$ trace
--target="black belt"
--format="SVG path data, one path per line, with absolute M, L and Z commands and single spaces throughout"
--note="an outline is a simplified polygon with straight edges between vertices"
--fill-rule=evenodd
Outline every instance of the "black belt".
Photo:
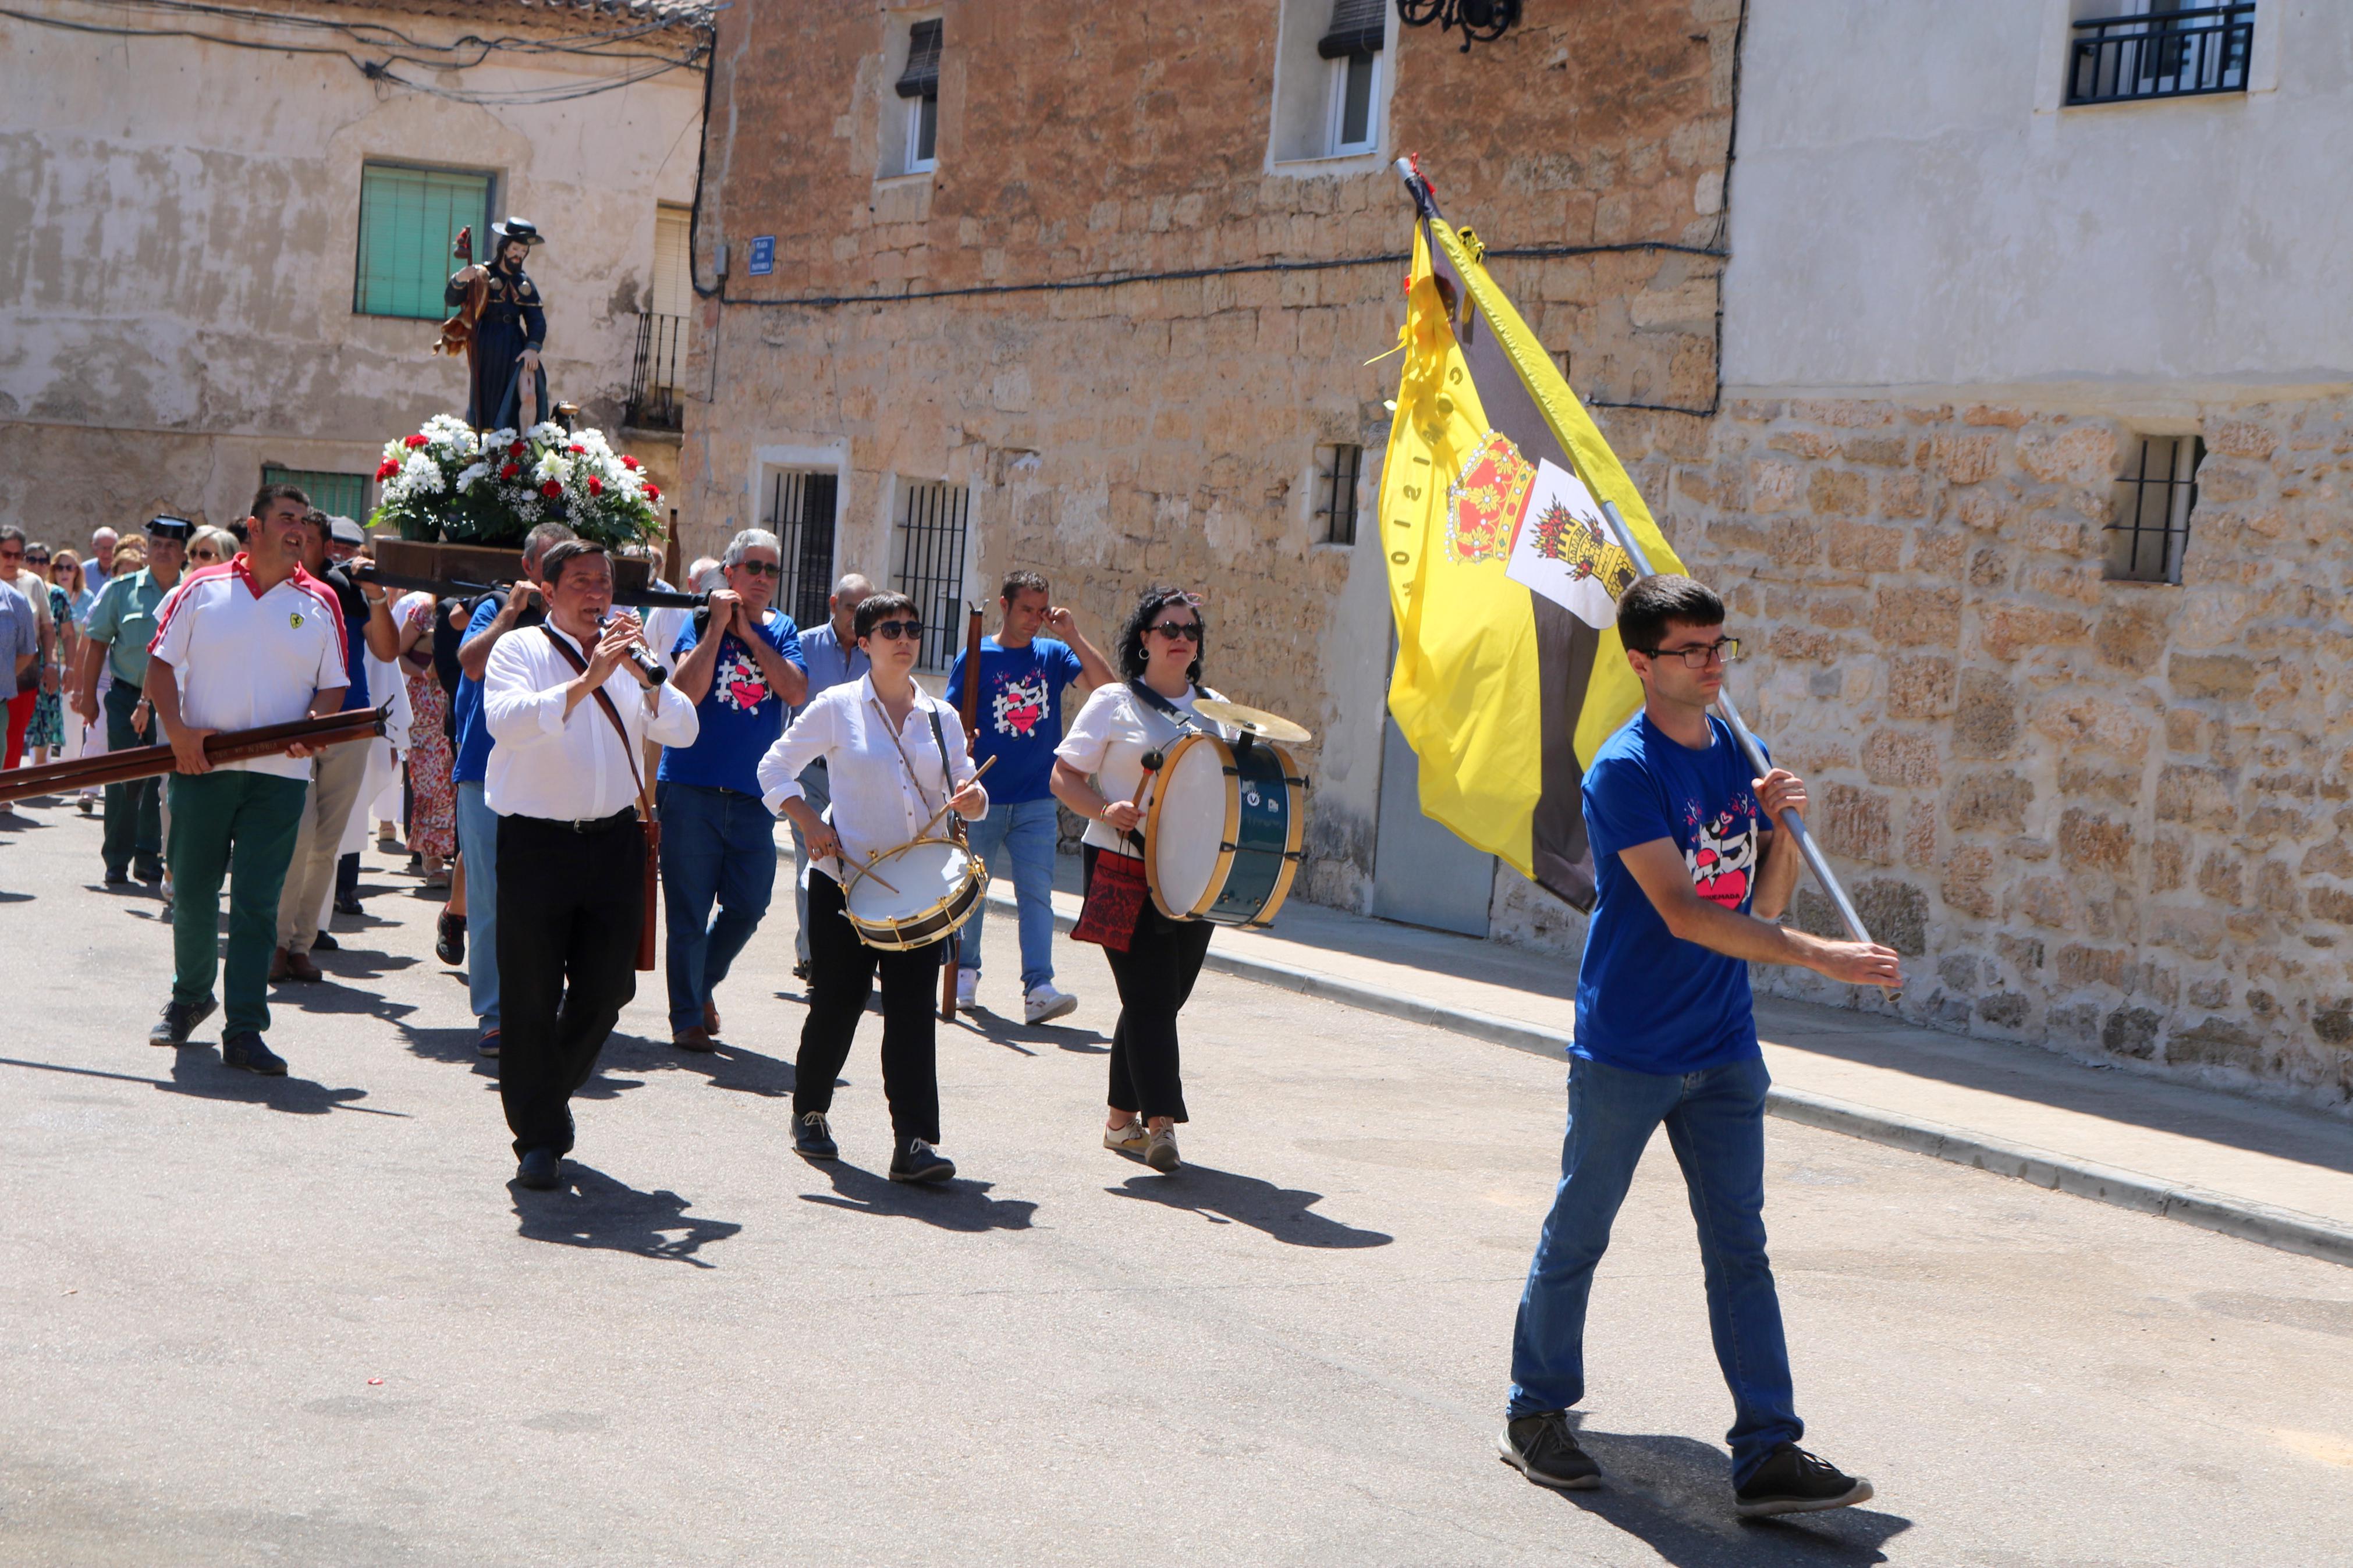
M 511 819 L 549 828 L 565 831 L 583 836 L 612 830 L 636 820 L 636 808 L 633 805 L 606 817 L 591 819 L 551 819 L 518 814 Z

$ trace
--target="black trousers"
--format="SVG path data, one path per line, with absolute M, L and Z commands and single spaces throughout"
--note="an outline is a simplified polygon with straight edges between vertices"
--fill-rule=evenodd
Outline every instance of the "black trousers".
M 568 1153 L 575 1140 L 568 1099 L 592 1076 L 599 1051 L 636 989 L 635 964 L 643 917 L 643 838 L 632 810 L 581 831 L 570 824 L 511 815 L 498 819 L 497 946 L 501 1016 L 500 1083 L 501 1098 L 518 1155 L 540 1146 Z
M 829 1111 L 836 1079 L 848 1058 L 879 969 L 885 1019 L 881 1051 L 882 1082 L 895 1139 L 940 1142 L 936 1054 L 936 992 L 941 979 L 939 943 L 902 952 L 875 949 L 860 942 L 845 916 L 845 897 L 838 881 L 812 868 L 808 890 L 808 931 L 811 969 L 810 995 L 797 1059 L 793 1115 Z
M 1202 967 L 1214 926 L 1203 921 L 1169 921 L 1147 898 L 1126 952 L 1104 949 L 1122 1003 L 1109 1060 L 1109 1107 L 1149 1118 L 1166 1116 L 1179 1123 L 1188 1120 L 1182 1095 L 1177 1019 Z M 1091 845 L 1084 851 L 1085 871 L 1091 881 L 1100 851 Z

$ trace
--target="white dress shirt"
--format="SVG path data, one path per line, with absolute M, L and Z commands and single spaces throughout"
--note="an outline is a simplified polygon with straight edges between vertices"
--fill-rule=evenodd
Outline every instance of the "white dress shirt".
M 780 812 L 783 802 L 806 796 L 798 777 L 810 762 L 827 762 L 832 800 L 824 816 L 841 841 L 844 852 L 860 862 L 914 840 L 947 796 L 975 775 L 955 710 L 919 689 L 894 745 L 890 720 L 869 675 L 828 689 L 808 702 L 758 763 L 757 776 L 763 800 L 772 812 Z M 839 882 L 846 879 L 837 858 L 813 862 Z M 934 729 L 934 714 L 947 752 L 944 767 Z M 940 837 L 944 824 L 933 826 L 933 837 Z
M 635 803 L 644 742 L 677 746 L 691 745 L 700 729 L 696 708 L 668 682 L 657 689 L 658 707 L 649 715 L 639 679 L 626 665 L 610 674 L 603 687 L 629 732 L 628 750 L 592 693 L 565 714 L 565 689 L 578 674 L 548 638 L 553 632 L 588 660 L 593 652 L 550 624 L 502 636 L 492 650 L 483 679 L 483 711 L 493 745 L 485 782 L 485 801 L 496 814 L 586 822 L 612 816 Z
M 1144 758 L 1150 751 L 1165 752 L 1187 732 L 1186 726 L 1137 696 L 1128 683 L 1117 680 L 1094 689 L 1055 751 L 1056 758 L 1092 776 L 1098 793 L 1112 803 L 1134 799 L 1145 782 Z M 1200 727 L 1231 742 L 1240 733 L 1225 725 L 1198 717 L 1194 710 L 1198 700 L 1221 698 L 1210 689 L 1195 687 L 1171 703 Z M 1084 844 L 1134 858 L 1141 853 L 1107 822 L 1091 819 L 1082 838 Z

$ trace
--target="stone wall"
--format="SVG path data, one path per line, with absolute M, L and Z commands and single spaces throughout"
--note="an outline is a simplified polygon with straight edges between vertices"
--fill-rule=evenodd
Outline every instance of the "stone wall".
M 2104 533 L 2135 434 L 2110 421 L 2030 407 L 1822 398 L 1735 400 L 1709 435 L 1662 417 L 1613 428 L 1687 563 L 1724 592 L 1749 650 L 1734 687 L 1778 759 L 1809 776 L 1819 833 L 1875 933 L 1911 958 L 1904 1016 L 1943 1027 L 2295 1090 L 2327 1103 L 2353 1097 L 2353 695 L 2346 512 L 2353 402 L 2340 397 L 2212 410 L 2196 424 L 2207 444 L 2180 586 L 2104 581 Z M 1772 990 L 1878 1006 L 1805 973 L 1759 972 Z M 1836 918 L 1810 886 L 1799 900 L 1801 922 L 1829 932 Z

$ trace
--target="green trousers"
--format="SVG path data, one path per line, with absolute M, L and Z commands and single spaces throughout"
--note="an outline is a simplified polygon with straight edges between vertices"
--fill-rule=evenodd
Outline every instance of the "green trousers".
M 225 1032 L 267 1030 L 269 971 L 277 942 L 278 906 L 301 823 L 307 781 L 238 770 L 218 770 L 199 775 L 170 774 L 171 815 L 167 857 L 174 882 L 174 1000 L 194 1005 L 211 999 L 218 957 L 219 893 L 226 872 L 230 883 L 230 910 L 225 980 Z
M 126 873 L 134 868 L 144 873 L 161 862 L 160 779 L 153 777 L 105 786 L 102 849 L 103 867 L 110 875 Z M 157 742 L 159 736 L 152 716 L 145 730 L 134 730 L 130 720 L 141 699 L 139 686 L 118 679 L 108 688 L 102 700 L 109 751 L 118 752 Z

